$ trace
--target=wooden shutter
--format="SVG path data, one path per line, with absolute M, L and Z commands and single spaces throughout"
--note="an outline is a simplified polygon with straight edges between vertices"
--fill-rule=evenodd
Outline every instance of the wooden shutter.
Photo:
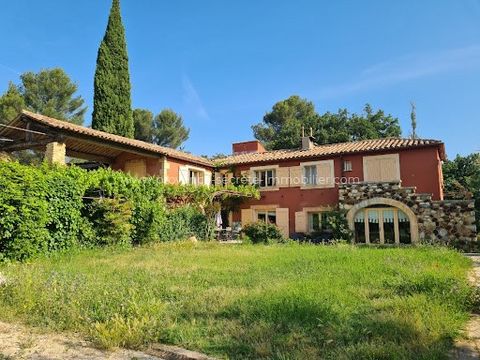
M 222 178 L 222 173 L 220 172 L 216 172 L 214 173 L 215 185 L 219 186 L 220 185 L 225 185 L 222 182 L 223 176 Z
M 322 161 L 317 164 L 317 175 L 318 187 L 325 188 L 331 188 L 335 186 L 334 179 L 334 161 L 332 160 L 328 160 L 326 161 Z
M 292 166 L 294 167 L 290 167 L 290 187 L 299 187 L 303 185 L 302 178 L 303 174 L 302 173 L 302 167 L 300 166 Z
M 295 232 L 302 233 L 307 233 L 307 219 L 306 212 L 302 211 L 295 213 Z
M 133 176 L 141 178 L 147 176 L 146 165 L 145 160 L 139 159 L 135 160 L 130 160 L 125 163 L 124 168 L 125 172 L 128 173 Z
M 289 209 L 287 208 L 277 208 L 276 211 L 276 224 L 280 229 L 282 233 L 285 237 L 289 237 Z
M 179 169 L 179 173 L 178 182 L 181 184 L 189 184 L 189 170 L 187 166 L 180 166 Z
M 209 171 L 205 171 L 204 174 L 204 184 L 210 186 L 212 182 L 212 173 Z
M 381 181 L 400 181 L 400 177 L 399 154 L 388 154 L 390 155 L 369 156 L 363 157 L 364 177 L 364 181 L 378 182 Z
M 280 167 L 276 169 L 276 175 L 277 181 L 276 185 L 279 187 L 288 187 L 290 182 L 289 179 L 289 168 L 287 167 Z
M 241 222 L 242 226 L 244 226 L 250 223 L 254 222 L 253 215 L 254 215 L 254 211 L 251 209 L 241 209 Z

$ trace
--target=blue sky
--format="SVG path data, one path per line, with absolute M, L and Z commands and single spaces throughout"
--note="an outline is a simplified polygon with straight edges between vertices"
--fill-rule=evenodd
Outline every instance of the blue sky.
M 294 94 L 313 100 L 319 113 L 345 108 L 359 113 L 367 102 L 399 118 L 405 135 L 409 133 L 410 101 L 416 101 L 419 136 L 444 140 L 450 157 L 480 150 L 480 1 L 319 1 L 246 0 L 242 1 L 209 0 L 197 1 L 122 0 L 122 11 L 129 49 L 133 107 L 149 108 L 155 112 L 168 107 L 181 114 L 192 133 L 184 148 L 197 154 L 231 153 L 231 142 L 253 139 L 251 125 L 259 122 L 275 102 Z M 76 83 L 89 108 L 86 123 L 90 123 L 92 109 L 93 77 L 98 46 L 105 30 L 110 0 L 67 1 L 63 0 L 17 0 L 3 3 L 0 24 L 2 43 L 0 54 L 0 92 L 5 90 L 9 80 L 17 81 L 19 73 L 58 66 L 64 68 Z

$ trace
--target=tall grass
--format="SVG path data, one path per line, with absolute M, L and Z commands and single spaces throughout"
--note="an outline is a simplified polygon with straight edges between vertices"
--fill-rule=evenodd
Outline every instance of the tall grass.
M 6 265 L 0 269 L 9 279 L 8 284 L 0 288 L 0 318 L 49 328 L 56 331 L 70 330 L 82 333 L 104 348 L 119 346 L 137 348 L 152 342 L 171 343 L 221 357 L 236 359 L 262 358 L 279 359 L 443 359 L 467 317 L 473 292 L 465 280 L 470 261 L 455 252 L 438 248 L 400 248 L 380 249 L 345 246 L 329 247 L 302 245 L 253 246 L 248 245 L 232 246 L 213 244 L 168 243 L 155 246 L 132 249 L 94 249 L 37 260 L 31 263 Z

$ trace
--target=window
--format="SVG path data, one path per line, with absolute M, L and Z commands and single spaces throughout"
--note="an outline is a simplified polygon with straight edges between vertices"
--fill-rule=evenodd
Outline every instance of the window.
M 272 224 L 276 224 L 276 212 L 274 211 L 257 211 L 257 220 L 260 221 L 267 222 Z
M 345 172 L 352 171 L 352 162 L 347 160 L 343 162 L 343 171 Z
M 200 171 L 193 170 L 189 170 L 189 184 L 196 185 L 201 184 L 201 181 L 202 175 Z
M 308 226 L 309 232 L 316 232 L 329 230 L 328 220 L 328 216 L 327 213 L 323 212 L 312 212 L 308 213 Z
M 310 165 L 308 166 L 304 166 L 304 185 L 316 185 L 317 183 L 317 166 L 315 165 Z
M 301 183 L 304 188 L 332 188 L 335 186 L 334 167 L 334 160 L 323 160 L 321 161 L 309 162 L 301 163 L 301 169 L 302 173 L 301 178 Z
M 257 184 L 261 187 L 274 187 L 276 184 L 275 177 L 276 173 L 275 169 L 269 169 L 267 170 L 256 170 L 255 173 L 255 184 Z

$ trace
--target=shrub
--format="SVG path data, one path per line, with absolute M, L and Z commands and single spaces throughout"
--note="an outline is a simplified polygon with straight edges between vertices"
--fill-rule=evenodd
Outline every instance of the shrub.
M 85 231 L 86 222 L 82 215 L 82 210 L 84 206 L 83 197 L 88 186 L 88 180 L 86 172 L 77 167 L 69 167 L 59 166 L 53 167 L 42 165 L 41 170 L 45 177 L 47 209 L 48 218 L 46 226 L 49 233 L 48 251 L 51 251 L 67 249 L 77 245 L 81 229 Z
M 3 257 L 19 260 L 23 260 L 47 251 L 48 247 L 49 234 L 46 228 L 48 221 L 48 203 L 46 199 L 46 186 L 43 175 L 34 168 L 24 166 L 14 162 L 0 162 L 0 251 Z
M 167 212 L 160 231 L 161 241 L 183 240 L 193 235 L 200 239 L 207 239 L 206 237 L 208 221 L 205 215 L 204 215 L 197 209 L 190 205 L 172 209 Z
M 261 243 L 266 244 L 278 242 L 282 242 L 285 240 L 278 227 L 274 224 L 269 223 L 261 221 L 260 221 L 246 225 L 243 229 L 244 234 L 249 238 L 252 243 L 256 244 Z
M 131 244 L 131 235 L 133 226 L 130 222 L 132 215 L 132 207 L 131 202 L 117 199 L 95 199 L 87 206 L 88 216 L 95 232 L 95 245 L 123 245 L 123 246 Z
M 22 165 L 18 163 L 0 161 L 0 259 L 5 258 L 23 260 L 42 253 L 69 249 L 78 245 L 90 246 L 119 244 L 123 245 L 183 239 L 194 234 L 199 239 L 211 239 L 214 215 L 218 210 L 214 201 L 218 188 L 203 186 L 166 185 L 154 177 L 138 179 L 127 174 L 109 169 L 101 169 L 88 172 L 75 166 L 53 166 L 46 164 L 35 166 Z M 258 197 L 258 191 L 252 187 L 242 186 L 237 189 L 241 194 Z M 176 206 L 170 211 L 167 206 Z
M 333 239 L 338 240 L 344 240 L 351 241 L 353 234 L 349 228 L 347 219 L 344 211 L 330 211 L 327 215 L 327 225 L 330 230 L 331 228 Z

